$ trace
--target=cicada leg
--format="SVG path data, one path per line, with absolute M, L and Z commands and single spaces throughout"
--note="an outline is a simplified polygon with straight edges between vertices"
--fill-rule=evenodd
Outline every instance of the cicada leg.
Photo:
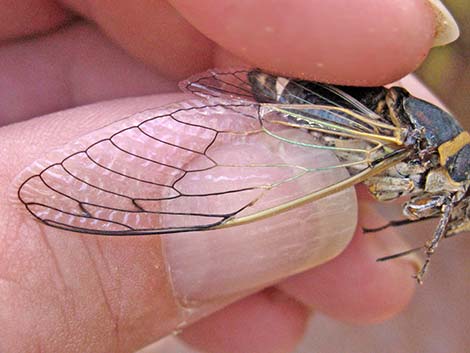
M 412 249 L 396 254 L 380 258 L 376 261 L 385 261 L 407 255 L 414 252 L 424 249 L 426 258 L 424 263 L 414 277 L 420 285 L 423 283 L 423 278 L 428 269 L 430 263 L 431 257 L 434 253 L 440 240 L 446 236 L 446 232 L 450 221 L 454 203 L 453 198 L 446 194 L 427 194 L 422 196 L 418 196 L 412 199 L 405 205 L 404 212 L 409 218 L 408 222 L 404 221 L 403 224 L 430 219 L 440 215 L 440 221 L 434 233 L 433 238 L 426 242 L 424 246 Z
M 430 263 L 431 257 L 434 253 L 437 247 L 440 240 L 445 236 L 448 224 L 449 223 L 453 207 L 452 203 L 449 203 L 442 206 L 442 211 L 443 213 L 435 232 L 433 238 L 428 241 L 424 246 L 425 250 L 426 258 L 424 264 L 414 277 L 418 281 L 419 285 L 423 283 L 423 278 L 428 268 Z
M 387 223 L 383 225 L 378 227 L 372 228 L 363 227 L 362 229 L 364 233 L 374 233 L 382 231 L 390 227 L 396 227 L 403 226 L 411 224 L 415 224 L 418 222 L 422 222 L 427 221 L 431 219 L 436 218 L 435 216 L 431 216 L 431 217 L 424 218 L 416 220 L 405 219 L 395 220 L 390 221 Z

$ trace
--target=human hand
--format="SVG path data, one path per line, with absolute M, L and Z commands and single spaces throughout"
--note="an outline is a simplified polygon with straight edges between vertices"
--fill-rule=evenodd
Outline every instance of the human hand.
M 416 269 L 406 258 L 377 265 L 374 259 L 406 247 L 389 231 L 372 238 L 361 237 L 360 231 L 342 254 L 328 263 L 294 276 L 342 251 L 353 234 L 356 221 L 355 194 L 351 191 L 332 201 L 322 201 L 289 215 L 289 221 L 298 225 L 293 234 L 286 234 L 286 218 L 278 217 L 261 225 L 254 223 L 240 230 L 227 230 L 214 241 L 211 232 L 161 237 L 111 238 L 71 234 L 39 225 L 22 211 L 5 202 L 0 205 L 0 288 L 2 327 L 0 334 L 0 350 L 9 352 L 44 351 L 132 351 L 192 322 L 180 335 L 194 346 L 214 352 L 287 352 L 294 347 L 313 308 L 345 321 L 365 323 L 383 320 L 402 310 L 413 294 L 414 282 L 408 276 Z M 2 123 L 25 122 L 0 128 L 1 169 L 0 192 L 5 201 L 9 196 L 11 182 L 20 171 L 44 153 L 101 126 L 147 108 L 182 99 L 181 95 L 165 94 L 176 90 L 176 80 L 210 67 L 236 66 L 239 62 L 229 51 L 266 70 L 334 83 L 372 85 L 388 83 L 415 69 L 433 44 L 434 15 L 423 1 L 394 2 L 358 1 L 305 2 L 276 4 L 203 1 L 192 4 L 178 1 L 166 2 L 82 2 L 70 0 L 62 3 L 78 12 L 86 21 L 74 22 L 70 11 L 49 2 L 0 3 L 1 37 L 8 40 L 0 50 L 0 118 Z M 385 224 L 368 200 L 360 197 L 359 224 Z M 323 222 L 326 216 L 321 210 L 335 202 L 338 214 L 328 216 L 334 221 Z M 331 249 L 315 248 L 315 240 L 330 237 Z M 161 93 L 157 96 L 102 102 L 107 99 L 148 94 Z M 62 110 L 92 102 L 101 103 L 65 111 Z M 34 121 L 27 118 L 57 111 Z M 415 94 L 426 94 L 420 86 Z M 210 42 L 199 30 L 218 43 Z M 201 318 L 225 306 L 213 315 Z M 197 28 L 190 26 L 180 13 Z M 45 31 L 43 35 L 24 39 Z

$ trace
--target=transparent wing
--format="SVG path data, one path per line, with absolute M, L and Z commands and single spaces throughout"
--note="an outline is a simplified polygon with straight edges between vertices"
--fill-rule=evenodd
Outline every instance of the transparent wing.
M 349 90 L 361 99 L 375 105 L 379 106 L 378 101 L 383 100 L 386 90 L 382 87 L 363 88 L 359 87 L 342 87 L 315 82 L 296 80 L 291 80 L 270 75 L 255 69 L 232 69 L 226 70 L 212 69 L 196 75 L 180 83 L 180 87 L 183 91 L 203 97 L 209 101 L 222 98 L 236 99 L 242 102 L 261 102 L 264 112 L 276 111 L 288 118 L 283 121 L 276 121 L 276 123 L 298 128 L 304 128 L 317 133 L 318 140 L 315 144 L 320 148 L 344 152 L 362 154 L 352 159 L 359 160 L 371 159 L 370 151 L 381 150 L 384 146 L 389 150 L 399 148 L 403 143 L 403 137 L 406 131 L 399 126 L 397 122 L 379 115 L 345 90 Z M 273 137 L 282 138 L 282 136 L 272 134 Z M 366 147 L 367 151 L 363 150 L 364 140 Z M 282 92 L 282 98 L 278 95 Z
M 182 91 L 207 99 L 220 98 L 262 102 L 263 103 L 313 104 L 347 109 L 376 120 L 383 121 L 383 118 L 345 90 L 354 92 L 365 99 L 373 100 L 372 96 L 379 98 L 386 90 L 382 87 L 368 87 L 370 88 L 336 86 L 323 83 L 282 78 L 264 73 L 257 69 L 238 69 L 211 69 L 192 76 L 179 84 Z M 283 93 L 283 100 L 281 103 L 278 94 L 281 89 Z
M 112 235 L 158 234 L 210 229 L 249 222 L 281 212 L 355 184 L 403 158 L 404 154 L 385 159 L 386 163 L 371 163 L 369 150 L 383 145 L 364 143 L 360 152 L 346 146 L 333 154 L 329 150 L 319 149 L 324 143 L 317 134 L 301 126 L 293 128 L 290 114 L 253 103 L 222 100 L 214 104 L 198 101 L 189 101 L 136 115 L 92 133 L 36 162 L 18 177 L 18 199 L 35 218 L 50 226 L 78 232 Z M 357 160 L 336 155 L 340 151 L 355 155 Z M 352 177 L 345 171 L 336 169 L 342 166 L 358 167 L 350 170 Z M 318 180 L 333 180 L 340 182 L 320 185 Z
M 249 70 L 211 70 L 181 83 L 182 90 L 204 97 L 206 101 L 188 101 L 130 117 L 84 137 L 36 162 L 18 177 L 18 199 L 35 218 L 48 225 L 78 232 L 112 235 L 158 234 L 211 229 L 240 224 L 271 216 L 354 185 L 406 158 L 408 152 L 401 148 L 400 129 L 369 110 L 358 101 L 334 87 L 326 86 L 321 94 L 313 91 L 324 104 L 312 104 L 305 100 L 295 104 L 262 104 L 254 102 Z M 352 109 L 342 107 L 338 100 L 348 101 Z M 318 184 L 318 180 L 335 180 L 331 183 Z
M 247 75 L 252 70 L 246 69 L 233 69 L 229 70 L 211 69 L 204 72 L 192 76 L 186 80 L 180 82 L 179 86 L 182 91 L 188 93 L 207 99 L 220 98 L 235 100 L 254 101 L 252 93 L 252 89 Z

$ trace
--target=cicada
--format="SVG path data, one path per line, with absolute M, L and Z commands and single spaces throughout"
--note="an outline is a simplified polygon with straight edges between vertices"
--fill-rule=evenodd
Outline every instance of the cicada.
M 22 174 L 17 196 L 26 209 L 41 223 L 64 230 L 91 234 L 123 236 L 159 234 L 208 230 L 235 226 L 270 217 L 338 192 L 363 182 L 378 201 L 386 201 L 409 196 L 403 207 L 405 220 L 387 224 L 396 225 L 439 217 L 439 222 L 432 238 L 423 247 L 427 259 L 415 277 L 420 282 L 429 265 L 430 258 L 441 239 L 470 229 L 469 182 L 470 136 L 450 114 L 432 104 L 415 97 L 401 87 L 347 87 L 276 76 L 256 70 L 212 70 L 195 76 L 181 83 L 183 91 L 193 93 L 197 98 L 135 115 L 89 135 L 36 162 Z M 328 186 L 313 190 L 291 185 L 308 185 L 308 180 L 322 173 L 335 173 L 339 168 L 347 168 L 349 176 Z M 301 151 L 324 150 L 334 154 L 333 162 L 299 162 L 295 156 Z M 240 153 L 246 145 L 255 146 L 256 153 Z M 231 146 L 230 153 L 220 153 L 220 147 Z M 406 254 L 415 249 L 381 259 L 383 260 Z M 245 183 L 241 186 L 236 182 L 237 176 Z M 274 153 L 263 153 L 264 148 Z M 290 188 L 297 192 L 284 192 Z

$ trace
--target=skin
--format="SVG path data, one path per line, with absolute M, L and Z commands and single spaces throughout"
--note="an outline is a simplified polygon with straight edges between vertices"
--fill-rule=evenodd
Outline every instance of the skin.
M 282 74 L 342 84 L 378 85 L 390 83 L 412 71 L 422 62 L 433 42 L 433 14 L 422 0 L 407 0 L 408 10 L 401 9 L 399 0 L 380 1 L 380 7 L 375 0 L 318 2 L 298 1 L 295 8 L 284 4 L 281 13 L 264 2 L 210 1 L 187 2 L 183 1 L 74 1 L 52 2 L 40 0 L 9 2 L 0 0 L 0 63 L 0 125 L 26 121 L 21 125 L 9 125 L 0 129 L 0 194 L 3 200 L 15 175 L 44 152 L 113 120 L 113 103 L 99 103 L 88 108 L 85 122 L 82 111 L 69 111 L 31 121 L 27 119 L 73 107 L 114 98 L 173 92 L 179 79 L 207 68 L 249 64 Z M 150 263 L 147 249 L 158 246 L 154 241 L 138 239 L 110 245 L 99 239 L 59 237 L 61 243 L 45 244 L 37 241 L 37 229 L 2 202 L 0 206 L 0 319 L 5 330 L 0 335 L 0 350 L 9 352 L 34 351 L 56 351 L 68 346 L 67 351 L 134 351 L 176 329 L 172 297 L 161 291 L 152 279 L 162 276 Z M 410 261 L 402 259 L 378 267 L 374 260 L 379 249 L 383 253 L 402 244 L 391 231 L 381 232 L 380 237 L 364 238 L 359 229 L 354 240 L 340 256 L 326 264 L 291 277 L 270 288 L 259 291 L 205 318 L 199 318 L 180 335 L 196 348 L 212 352 L 288 352 L 294 349 L 314 309 L 348 322 L 365 323 L 379 322 L 391 317 L 403 309 L 412 297 L 415 285 L 408 275 L 415 269 Z M 68 291 L 65 300 L 56 280 L 73 283 L 77 272 L 60 272 L 64 268 L 84 268 L 101 280 L 84 280 L 79 288 Z M 385 221 L 375 210 L 372 200 L 360 193 L 359 224 Z M 108 298 L 108 306 L 121 309 L 119 326 L 104 307 L 94 312 L 86 309 L 102 297 Z M 126 279 L 139 274 L 145 287 L 135 289 L 140 295 L 138 299 L 126 290 Z M 414 95 L 429 95 L 425 88 L 411 78 Z M 135 111 L 135 101 L 118 105 L 129 114 Z M 151 104 L 168 102 L 175 98 L 163 95 L 152 100 Z M 124 271 L 119 265 L 132 262 L 138 272 Z M 122 272 L 115 278 L 110 271 L 115 268 Z M 50 229 L 38 236 L 48 240 Z M 88 253 L 86 257 L 72 256 L 82 251 Z M 322 67 L 311 62 L 328 63 Z

